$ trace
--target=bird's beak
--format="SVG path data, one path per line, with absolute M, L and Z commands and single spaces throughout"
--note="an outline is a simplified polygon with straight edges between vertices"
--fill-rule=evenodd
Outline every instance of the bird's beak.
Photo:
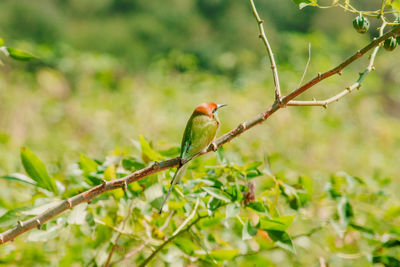
M 222 107 L 227 106 L 227 104 L 217 104 L 217 109 L 218 109 Z

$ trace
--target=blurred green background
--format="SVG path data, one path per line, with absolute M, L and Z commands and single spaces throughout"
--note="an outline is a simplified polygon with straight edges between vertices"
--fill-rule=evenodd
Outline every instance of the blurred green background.
M 273 101 L 273 83 L 264 47 L 258 37 L 257 26 L 247 1 L 209 0 L 136 1 L 130 0 L 3 0 L 0 4 L 0 36 L 11 46 L 29 51 L 40 59 L 27 62 L 15 62 L 2 57 L 5 64 L 0 67 L 0 175 L 22 171 L 19 155 L 19 147 L 26 146 L 39 155 L 53 175 L 58 175 L 60 180 L 68 184 L 68 177 L 63 176 L 73 162 L 78 161 L 80 152 L 101 160 L 107 155 L 134 152 L 135 148 L 131 141 L 143 134 L 157 149 L 171 145 L 179 146 L 184 126 L 194 107 L 203 102 L 226 103 L 230 106 L 219 112 L 221 122 L 220 135 L 265 110 Z M 225 152 L 235 163 L 263 160 L 265 153 L 269 153 L 273 171 L 291 177 L 306 175 L 312 177 L 319 191 L 332 172 L 342 171 L 376 182 L 389 178 L 391 183 L 388 192 L 398 192 L 400 167 L 400 100 L 399 49 L 393 52 L 379 51 L 375 66 L 376 70 L 367 77 L 361 89 L 325 109 L 318 107 L 289 107 L 279 111 L 265 122 L 225 145 Z M 276 57 L 283 93 L 287 94 L 299 84 L 308 56 L 308 44 L 311 43 L 312 55 L 305 81 L 335 66 L 369 42 L 376 34 L 377 20 L 371 20 L 371 32 L 360 36 L 350 25 L 355 15 L 336 8 L 327 9 L 306 8 L 300 11 L 290 0 L 270 0 L 256 2 Z M 367 56 L 344 70 L 343 75 L 330 78 L 307 92 L 301 99 L 330 97 L 354 82 L 369 62 Z M 31 198 L 24 187 L 0 180 L 0 212 Z M 361 9 L 379 10 L 380 0 L 354 1 Z
M 256 25 L 247 1 L 210 0 L 140 1 L 118 0 L 60 0 L 16 1 L 10 0 L 1 2 L 0 17 L 0 33 L 7 44 L 32 52 L 39 60 L 23 63 L 8 61 L 0 69 L 0 173 L 9 173 L 22 168 L 18 158 L 18 147 L 27 146 L 53 165 L 52 171 L 57 172 L 83 152 L 98 158 L 117 147 L 130 147 L 130 139 L 136 139 L 140 133 L 156 143 L 179 144 L 185 123 L 194 107 L 201 102 L 210 101 L 229 104 L 229 108 L 221 112 L 221 134 L 262 111 L 273 102 L 273 85 L 265 51 L 259 39 Z M 274 168 L 304 173 L 329 173 L 340 169 L 359 175 L 396 175 L 400 170 L 398 145 L 400 141 L 400 108 L 398 88 L 399 80 L 398 51 L 391 53 L 380 51 L 376 64 L 377 70 L 367 78 L 361 90 L 332 105 L 326 110 L 316 107 L 291 107 L 280 111 L 267 122 L 228 144 L 225 148 L 255 158 L 266 152 L 278 155 Z M 284 93 L 291 91 L 299 83 L 308 55 L 308 43 L 312 48 L 311 64 L 305 79 L 312 78 L 319 71 L 325 71 L 338 64 L 368 42 L 370 36 L 357 34 L 350 25 L 354 15 L 338 9 L 321 10 L 307 7 L 301 11 L 290 1 L 270 1 L 258 1 L 258 10 L 265 21 L 268 36 L 276 55 Z M 344 71 L 344 76 L 331 78 L 312 89 L 302 99 L 329 97 L 355 81 L 368 62 L 367 56 Z M 358 1 L 362 9 L 377 9 L 377 1 Z M 371 20 L 373 30 L 377 27 L 376 20 Z

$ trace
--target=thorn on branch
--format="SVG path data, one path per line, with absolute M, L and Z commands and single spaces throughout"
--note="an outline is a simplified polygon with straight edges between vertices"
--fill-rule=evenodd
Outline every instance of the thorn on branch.
M 357 52 L 357 57 L 361 57 L 362 55 L 361 51 L 359 49 Z
M 340 74 L 340 77 L 343 73 L 341 69 L 338 73 L 339 76 Z
M 20 220 L 17 221 L 17 226 L 21 228 L 23 227 L 23 222 Z
M 153 164 L 153 169 L 158 169 L 160 165 L 159 162 L 155 161 Z
M 241 132 L 245 130 L 246 128 L 246 127 L 245 123 L 241 123 L 240 125 L 239 123 L 238 130 L 240 132 Z
M 102 186 L 104 189 L 107 185 L 107 181 L 103 179 Z
M 216 143 L 214 142 L 213 141 L 210 145 L 211 149 L 215 152 L 217 151 L 218 147 Z
M 72 208 L 72 203 L 70 199 L 68 199 L 66 200 L 67 206 L 69 209 Z
M 37 228 L 39 230 L 41 230 L 42 226 L 42 225 L 39 219 L 36 219 L 37 225 L 38 223 Z
M 327 104 L 323 104 L 325 105 L 322 105 L 323 108 L 327 109 Z
M 320 79 L 322 75 L 321 76 L 321 72 L 318 72 L 317 77 L 318 75 L 319 80 Z
M 127 192 L 126 191 L 128 190 L 128 185 L 126 180 L 125 180 L 123 185 L 123 189 L 122 187 L 123 191 Z

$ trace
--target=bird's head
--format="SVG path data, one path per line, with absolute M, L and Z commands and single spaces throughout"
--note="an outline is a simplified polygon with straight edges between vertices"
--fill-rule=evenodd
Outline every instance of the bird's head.
M 196 107 L 195 112 L 197 113 L 206 115 L 210 117 L 214 117 L 219 108 L 226 106 L 228 105 L 226 104 L 216 104 L 211 102 L 209 103 L 203 103 Z

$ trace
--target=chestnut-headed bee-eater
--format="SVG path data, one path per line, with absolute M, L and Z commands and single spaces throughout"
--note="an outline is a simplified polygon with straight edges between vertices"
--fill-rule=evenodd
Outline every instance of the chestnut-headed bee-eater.
M 172 179 L 170 187 L 165 197 L 160 209 L 161 214 L 163 207 L 167 200 L 171 192 L 174 185 L 180 182 L 187 168 L 189 161 L 202 152 L 205 151 L 214 140 L 220 123 L 217 116 L 217 110 L 227 104 L 203 103 L 196 107 L 188 121 L 182 139 L 180 157 L 180 164 Z

